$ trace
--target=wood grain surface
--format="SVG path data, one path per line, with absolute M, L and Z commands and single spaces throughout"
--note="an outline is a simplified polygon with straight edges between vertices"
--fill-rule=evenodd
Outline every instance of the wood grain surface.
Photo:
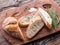
M 60 44 L 59 41 L 60 38 L 59 37 L 60 34 L 55 35 L 50 37 L 45 38 L 47 39 L 37 41 L 30 44 L 27 45 L 59 45 Z M 8 45 L 7 42 L 6 44 Z M 5 40 L 4 42 L 6 42 Z

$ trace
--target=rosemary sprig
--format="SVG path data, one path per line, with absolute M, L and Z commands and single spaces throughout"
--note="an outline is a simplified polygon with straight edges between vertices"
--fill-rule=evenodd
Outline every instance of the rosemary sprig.
M 57 13 L 57 9 L 52 9 L 54 10 L 48 9 L 48 13 L 49 13 L 52 19 L 52 25 L 55 29 L 57 27 L 58 19 L 57 15 L 56 17 Z

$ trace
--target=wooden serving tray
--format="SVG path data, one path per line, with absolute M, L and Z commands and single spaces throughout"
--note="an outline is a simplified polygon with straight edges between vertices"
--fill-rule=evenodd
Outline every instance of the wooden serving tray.
M 44 37 L 52 34 L 60 31 L 60 24 L 58 25 L 56 29 L 51 28 L 53 29 L 49 29 L 45 26 L 42 28 L 40 32 L 38 32 L 38 33 L 35 37 L 30 40 L 26 38 L 25 33 L 26 29 L 25 31 L 25 27 L 22 31 L 24 36 L 26 40 L 27 41 L 21 41 L 17 39 L 12 37 L 12 36 L 7 33 L 6 34 L 6 30 L 5 32 L 2 27 L 2 23 L 6 17 L 7 17 L 17 14 L 15 13 L 19 13 L 20 14 L 15 16 L 18 16 L 15 18 L 19 19 L 20 17 L 25 15 L 29 13 L 27 10 L 32 7 L 38 8 L 39 7 L 40 7 L 46 10 L 47 9 L 43 8 L 43 5 L 46 4 L 51 4 L 51 9 L 57 8 L 56 9 L 58 10 L 57 15 L 60 19 L 60 9 L 58 4 L 52 0 L 36 0 L 32 1 L 19 7 L 15 7 L 15 9 L 9 9 L 5 10 L 0 13 L 0 29 L 4 32 L 2 33 L 5 39 L 13 45 L 18 45 L 23 44 L 34 41 L 36 40 Z

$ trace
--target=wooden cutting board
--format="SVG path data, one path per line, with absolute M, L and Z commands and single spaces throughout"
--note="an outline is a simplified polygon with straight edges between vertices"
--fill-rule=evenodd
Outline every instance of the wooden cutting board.
M 7 33 L 5 33 L 7 32 L 3 30 L 2 25 L 3 22 L 5 18 L 11 16 L 16 13 L 19 13 L 19 15 L 16 15 L 18 20 L 20 17 L 25 15 L 29 13 L 27 10 L 32 7 L 38 8 L 39 7 L 40 7 L 46 10 L 43 6 L 45 4 L 51 4 L 51 9 L 57 8 L 56 9 L 58 10 L 57 15 L 60 19 L 60 17 L 59 12 L 60 14 L 60 8 L 58 4 L 52 0 L 35 0 L 33 1 L 32 1 L 19 7 L 15 7 L 14 9 L 12 8 L 5 10 L 0 13 L 1 17 L 0 15 L 0 29 L 1 29 L 3 33 L 2 33 L 5 39 L 13 45 L 18 45 L 23 44 L 34 41 L 38 39 L 40 39 L 47 36 L 55 33 L 59 31 L 60 31 L 60 24 L 58 25 L 56 29 L 51 28 L 53 29 L 49 29 L 45 26 L 42 28 L 40 32 L 38 32 L 38 33 L 35 37 L 30 40 L 26 38 L 25 33 L 26 30 L 22 30 L 24 36 L 26 40 L 27 41 L 21 41 L 17 39 L 12 37 L 12 36 Z

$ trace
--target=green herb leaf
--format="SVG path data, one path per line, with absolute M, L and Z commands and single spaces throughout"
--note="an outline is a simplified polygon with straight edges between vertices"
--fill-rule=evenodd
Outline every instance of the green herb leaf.
M 53 9 L 53 10 L 48 9 L 48 13 L 49 13 L 52 19 L 52 25 L 55 29 L 57 26 L 57 22 L 58 22 L 57 18 L 56 14 L 57 16 L 57 9 Z

